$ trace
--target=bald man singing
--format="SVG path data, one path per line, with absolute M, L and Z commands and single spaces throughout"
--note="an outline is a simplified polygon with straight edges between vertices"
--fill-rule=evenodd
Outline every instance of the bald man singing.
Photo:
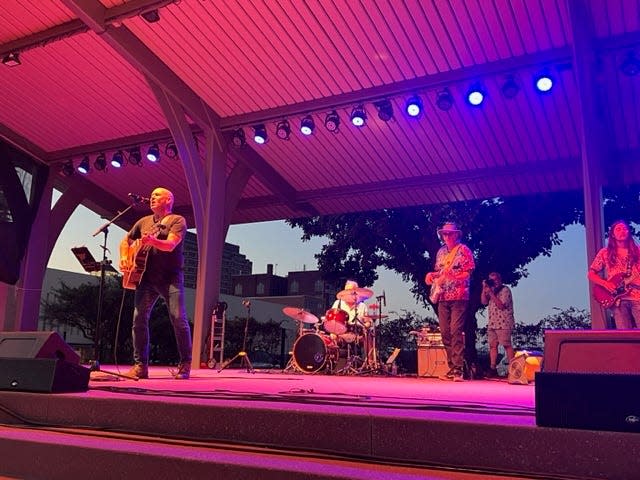
M 191 333 L 186 314 L 184 297 L 183 240 L 187 230 L 185 218 L 172 212 L 174 200 L 173 193 L 165 188 L 155 188 L 151 194 L 149 204 L 152 214 L 138 220 L 120 243 L 120 268 L 124 275 L 125 288 L 135 288 L 135 306 L 132 331 L 134 354 L 134 365 L 126 375 L 142 379 L 148 378 L 149 350 L 149 319 L 153 307 L 160 297 L 165 300 L 175 335 L 180 361 L 178 369 L 174 374 L 174 379 L 188 379 L 190 375 L 191 357 Z

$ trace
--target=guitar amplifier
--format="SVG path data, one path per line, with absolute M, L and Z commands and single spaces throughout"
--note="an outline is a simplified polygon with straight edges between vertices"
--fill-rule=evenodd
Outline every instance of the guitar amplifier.
M 441 333 L 425 333 L 419 332 L 417 339 L 417 343 L 418 347 L 440 347 L 444 346 Z
M 442 346 L 419 346 L 417 355 L 418 371 L 418 377 L 438 377 L 446 374 L 449 370 L 447 354 L 445 348 Z

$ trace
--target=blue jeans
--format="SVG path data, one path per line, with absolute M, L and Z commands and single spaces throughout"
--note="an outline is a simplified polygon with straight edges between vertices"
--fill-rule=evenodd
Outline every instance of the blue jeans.
M 612 312 L 617 330 L 624 329 L 640 328 L 640 301 L 621 300 L 620 305 L 612 308 Z
M 466 313 L 468 306 L 468 300 L 457 300 L 453 301 L 440 301 L 438 304 L 438 314 L 439 324 L 443 342 L 448 358 L 448 364 L 450 368 L 462 369 L 464 364 L 464 344 L 463 333 Z
M 179 273 L 168 279 L 160 281 L 154 278 L 154 281 L 148 280 L 143 276 L 142 280 L 135 292 L 135 307 L 133 321 L 132 332 L 134 351 L 134 364 L 149 365 L 149 320 L 152 309 L 157 301 L 161 297 L 165 300 L 174 332 L 181 363 L 190 363 L 192 346 L 190 327 L 187 320 L 184 298 L 183 274 Z

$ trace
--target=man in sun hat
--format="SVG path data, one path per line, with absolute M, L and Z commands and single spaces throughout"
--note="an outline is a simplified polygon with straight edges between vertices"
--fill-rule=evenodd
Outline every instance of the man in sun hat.
M 426 284 L 431 286 L 430 301 L 437 305 L 437 312 L 442 339 L 447 355 L 448 363 L 450 370 L 440 378 L 444 380 L 463 381 L 464 355 L 464 341 L 463 334 L 470 293 L 470 276 L 475 267 L 473 255 L 470 249 L 461 242 L 462 233 L 455 222 L 447 222 L 436 231 L 443 243 L 442 247 L 438 250 L 433 271 L 426 274 L 425 280 Z

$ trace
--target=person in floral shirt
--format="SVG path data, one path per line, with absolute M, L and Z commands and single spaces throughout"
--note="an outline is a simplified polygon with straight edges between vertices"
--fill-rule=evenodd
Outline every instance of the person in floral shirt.
M 465 245 L 461 243 L 462 232 L 454 222 L 447 222 L 436 232 L 444 244 L 437 253 L 434 267 L 434 271 L 427 273 L 425 279 L 426 284 L 431 286 L 430 300 L 437 305 L 437 312 L 442 339 L 447 355 L 449 370 L 441 379 L 446 380 L 463 381 L 464 353 L 464 342 L 463 333 L 470 293 L 470 276 L 475 267 L 473 255 L 470 249 Z
M 621 291 L 626 293 L 617 301 L 611 307 L 616 329 L 640 328 L 640 251 L 631 234 L 629 226 L 626 222 L 620 220 L 613 223 L 609 229 L 607 246 L 598 252 L 590 267 L 587 277 L 589 281 L 604 288 L 609 292 L 616 295 Z
M 514 352 L 511 340 L 512 334 L 515 324 L 513 303 L 511 289 L 502 283 L 501 275 L 497 272 L 493 272 L 488 275 L 488 280 L 484 280 L 481 295 L 481 303 L 488 306 L 488 322 L 487 331 L 489 347 L 490 364 L 490 368 L 486 375 L 490 378 L 499 376 L 496 369 L 498 352 L 498 345 L 502 345 L 506 353 L 509 363 L 514 357 Z

